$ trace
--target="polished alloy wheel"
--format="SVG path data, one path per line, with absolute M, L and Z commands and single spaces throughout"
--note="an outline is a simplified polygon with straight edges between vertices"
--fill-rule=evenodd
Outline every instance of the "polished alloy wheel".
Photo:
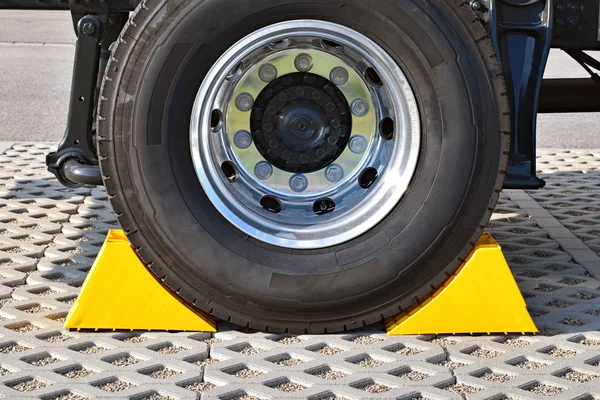
M 405 76 L 393 59 L 377 44 L 362 34 L 344 26 L 318 20 L 296 20 L 272 25 L 250 34 L 226 51 L 207 74 L 198 92 L 192 113 L 191 126 L 191 151 L 197 175 L 212 204 L 231 223 L 249 236 L 272 245 L 296 249 L 312 249 L 334 246 L 360 236 L 383 220 L 398 203 L 405 192 L 415 171 L 420 147 L 420 121 L 415 97 Z

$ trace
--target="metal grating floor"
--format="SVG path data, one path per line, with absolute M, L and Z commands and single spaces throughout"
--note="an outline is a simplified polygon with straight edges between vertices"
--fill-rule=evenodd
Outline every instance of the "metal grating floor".
M 62 187 L 45 169 L 44 157 L 55 145 L 17 143 L 0 155 L 0 397 L 58 399 L 111 398 L 155 399 L 165 398 L 240 399 L 459 399 L 463 397 L 475 399 L 595 399 L 600 397 L 600 194 L 600 151 L 541 151 L 539 167 L 549 186 L 538 192 L 505 191 L 488 228 L 501 245 L 541 333 L 535 336 L 386 337 L 381 327 L 347 334 L 286 336 L 242 331 L 223 324 L 217 334 L 141 332 L 67 332 L 61 326 L 109 228 L 119 228 L 103 189 L 70 189 Z

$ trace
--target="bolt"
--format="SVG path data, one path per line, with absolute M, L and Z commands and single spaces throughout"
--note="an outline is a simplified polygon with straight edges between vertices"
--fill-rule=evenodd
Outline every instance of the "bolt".
M 335 84 L 339 86 L 343 85 L 344 84 L 348 81 L 349 77 L 348 71 L 345 68 L 341 67 L 336 67 L 331 70 L 330 75 L 330 80 Z
M 557 18 L 555 22 L 558 27 L 564 27 L 566 24 L 566 20 L 563 18 Z
M 260 67 L 258 72 L 259 76 L 260 79 L 264 82 L 270 82 L 276 79 L 278 74 L 278 72 L 276 68 L 273 64 L 265 64 Z
M 255 165 L 254 172 L 257 177 L 261 180 L 265 180 L 271 177 L 273 173 L 273 168 L 268 162 L 262 161 Z
M 574 27 L 578 25 L 579 25 L 579 18 L 575 16 L 573 16 L 568 18 L 568 23 L 569 25 Z
M 300 174 L 296 174 L 290 178 L 289 185 L 292 190 L 299 193 L 304 191 L 307 189 L 308 185 L 308 181 L 307 179 L 304 175 Z
M 241 149 L 245 149 L 249 147 L 252 143 L 252 138 L 251 134 L 247 131 L 243 130 L 239 130 L 234 136 L 234 143 L 237 147 Z
M 331 182 L 334 183 L 338 182 L 342 179 L 344 175 L 344 171 L 342 167 L 340 165 L 336 164 L 331 164 L 326 170 L 325 174 L 327 179 Z
M 363 153 L 366 149 L 367 145 L 367 141 L 364 137 L 360 135 L 356 135 L 356 136 L 351 137 L 349 141 L 349 147 L 352 152 L 356 154 L 358 154 Z
M 574 3 L 570 3 L 569 6 L 569 10 L 575 12 L 579 11 L 579 7 L 580 8 L 578 4 Z
M 562 2 L 556 6 L 557 11 L 561 12 L 565 12 L 567 9 L 567 4 L 566 4 Z
M 473 11 L 480 11 L 483 7 L 480 1 L 476 0 L 474 0 L 470 2 L 470 6 Z
M 357 117 L 363 117 L 368 114 L 369 110 L 369 105 L 365 100 L 361 99 L 355 99 L 351 105 L 352 114 L 356 116 Z
M 85 22 L 82 28 L 83 33 L 89 36 L 93 35 L 96 31 L 96 28 L 94 24 L 90 22 Z
M 307 72 L 311 70 L 313 66 L 313 62 L 311 56 L 305 53 L 302 53 L 297 56 L 294 62 L 294 64 L 297 70 L 301 72 Z
M 235 101 L 235 104 L 237 108 L 241 111 L 246 112 L 252 109 L 254 104 L 254 100 L 252 96 L 248 93 L 242 93 L 237 96 L 237 97 Z

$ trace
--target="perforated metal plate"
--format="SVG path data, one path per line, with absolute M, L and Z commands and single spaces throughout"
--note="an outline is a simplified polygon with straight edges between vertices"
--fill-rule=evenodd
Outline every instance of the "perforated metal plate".
M 217 334 L 137 332 L 67 332 L 61 325 L 109 229 L 118 227 L 103 189 L 65 189 L 45 170 L 44 155 L 56 146 L 41 144 L 17 144 L 0 156 L 0 396 L 54 399 L 110 397 L 139 399 L 146 398 L 262 399 L 411 399 L 415 398 L 536 399 L 551 395 L 557 399 L 593 399 L 600 394 L 600 280 L 600 151 L 543 151 L 539 165 L 549 187 L 537 192 L 505 191 L 488 228 L 502 247 L 541 333 L 535 336 L 386 337 L 381 325 L 367 331 L 336 335 L 311 335 L 289 336 L 241 331 L 222 323 Z

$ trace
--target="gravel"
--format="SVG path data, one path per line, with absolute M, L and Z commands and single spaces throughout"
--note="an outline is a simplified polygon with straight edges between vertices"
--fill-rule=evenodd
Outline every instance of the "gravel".
M 369 393 L 384 393 L 390 391 L 392 388 L 382 384 L 373 382 L 374 383 L 369 383 L 363 386 L 357 388 L 363 390 Z
M 58 333 L 42 338 L 42 340 L 43 340 L 50 343 L 59 343 L 67 341 L 73 339 L 73 337 L 65 334 L 63 333 Z
M 323 355 L 327 355 L 328 356 L 337 354 L 343 352 L 343 350 L 342 349 L 330 346 L 326 346 L 317 350 L 318 353 Z
M 252 369 L 246 367 L 246 368 L 241 369 L 236 371 L 233 375 L 240 378 L 247 379 L 257 377 L 264 374 L 264 372 L 258 370 Z
M 533 386 L 527 389 L 525 389 L 533 393 L 546 396 L 555 396 L 561 394 L 564 390 L 565 389 L 559 387 L 538 383 Z
M 513 339 L 508 339 L 502 343 L 511 347 L 522 348 L 530 345 L 531 343 L 530 341 L 517 338 Z
M 564 278 L 561 280 L 557 282 L 559 283 L 569 285 L 577 285 L 585 282 L 586 281 L 582 279 L 572 278 Z
M 237 397 L 236 397 L 231 400 L 262 400 L 257 397 L 249 395 L 242 395 Z
M 195 365 L 200 366 L 205 366 L 218 363 L 220 362 L 220 360 L 213 358 L 204 358 L 194 362 Z
M 30 323 L 27 323 L 22 325 L 10 328 L 9 329 L 15 332 L 22 333 L 24 333 L 34 331 L 41 329 L 41 328 L 37 326 Z
M 598 375 L 588 374 L 575 371 L 569 371 L 562 375 L 561 377 L 568 380 L 580 383 L 583 383 L 588 382 L 592 380 L 597 377 L 598 377 Z
M 90 398 L 74 393 L 70 392 L 70 393 L 61 394 L 57 396 L 49 398 L 48 400 L 86 400 Z
M 258 347 L 254 347 L 250 345 L 247 345 L 238 352 L 244 355 L 252 355 L 259 354 L 266 351 L 267 350 Z
M 217 386 L 213 384 L 208 382 L 196 382 L 185 386 L 185 390 L 186 389 L 196 392 L 204 392 L 209 391 L 215 388 Z
M 368 345 L 383 341 L 385 339 L 379 338 L 381 337 L 367 336 L 358 336 L 351 341 L 354 343 L 364 345 Z
M 356 363 L 357 365 L 368 368 L 373 368 L 383 364 L 383 362 L 373 358 L 369 356 L 366 356 Z
M 527 360 L 516 364 L 514 365 L 517 367 L 529 370 L 537 370 L 542 368 L 548 365 L 548 364 L 540 362 Z
M 289 357 L 275 362 L 275 364 L 283 366 L 288 367 L 294 366 L 299 364 L 304 363 L 304 361 L 300 359 L 292 357 Z
M 45 290 L 36 294 L 40 295 L 38 296 L 49 296 L 60 293 L 59 291 L 52 289 L 47 289 Z
M 108 392 L 118 392 L 126 390 L 135 387 L 135 385 L 129 382 L 119 380 L 109 382 L 105 383 L 98 386 L 97 387 Z
M 462 395 L 460 396 L 465 396 L 473 394 L 478 392 L 482 390 L 483 389 L 464 384 L 460 383 L 456 383 L 456 384 L 449 386 L 445 387 L 444 390 L 450 391 Z
M 559 329 L 553 328 L 547 326 L 543 326 L 538 328 L 538 332 L 540 335 L 547 336 L 554 336 L 563 333 L 563 331 Z
M 302 385 L 297 383 L 291 382 L 284 382 L 275 386 L 275 388 L 283 392 L 296 392 L 305 389 L 305 386 Z
M 454 370 L 465 366 L 468 365 L 468 364 L 456 361 L 442 361 L 437 364 L 437 365 L 448 368 L 451 370 Z
M 78 352 L 79 352 L 83 354 L 94 354 L 102 352 L 108 350 L 108 348 L 96 345 L 92 345 L 78 350 Z
M 202 341 L 205 343 L 210 345 L 223 342 L 223 340 L 218 338 L 212 337 L 213 338 L 208 338 Z
M 552 292 L 558 289 L 555 287 L 544 285 L 540 285 L 536 287 L 535 286 L 534 290 L 546 293 Z
M 47 356 L 43 358 L 30 361 L 30 365 L 31 364 L 35 366 L 43 366 L 51 364 L 60 361 L 60 360 L 52 356 Z
M 0 376 L 2 376 L 7 375 L 12 373 L 12 372 L 8 370 L 1 367 L 0 368 Z
M 340 371 L 329 369 L 318 372 L 318 373 L 314 375 L 322 379 L 329 380 L 335 380 L 345 378 L 346 374 Z
M 161 354 L 169 355 L 176 354 L 180 352 L 188 349 L 182 346 L 174 345 L 168 345 L 163 347 L 162 347 L 157 350 L 156 351 Z
M 279 338 L 276 342 L 284 345 L 288 345 L 297 344 L 302 342 L 302 339 L 299 338 L 295 336 L 286 336 Z
M 596 296 L 590 293 L 576 293 L 578 294 L 574 294 L 567 296 L 569 297 L 581 300 L 591 300 L 596 298 Z
M 22 352 L 30 349 L 32 348 L 23 345 L 17 344 L 11 344 L 0 347 L 0 353 L 7 354 Z
M 587 338 L 579 341 L 579 345 L 580 344 L 593 347 L 600 346 L 600 340 L 598 339 L 591 339 Z
M 412 356 L 423 352 L 423 350 L 421 349 L 416 348 L 412 347 L 403 347 L 403 348 L 396 350 L 395 353 L 402 356 Z
M 175 400 L 173 397 L 161 395 L 156 393 L 146 397 L 145 397 L 140 400 Z
M 572 305 L 570 303 L 563 301 L 558 300 L 554 300 L 546 303 L 545 302 L 545 306 L 557 308 L 566 308 Z
M 413 381 L 420 381 L 430 377 L 430 375 L 421 372 L 415 371 L 408 371 L 398 375 L 396 375 L 400 378 L 407 379 Z
M 500 383 L 506 382 L 515 377 L 512 375 L 503 373 L 495 372 L 488 372 L 484 374 L 479 377 L 488 381 Z
M 35 379 L 25 380 L 27 381 L 22 381 L 14 385 L 10 386 L 13 389 L 18 391 L 23 392 L 31 391 L 43 388 L 51 385 L 50 383 L 42 381 L 39 380 L 34 378 Z
M 481 358 L 495 358 L 505 353 L 499 350 L 483 348 L 478 348 L 473 351 L 467 354 L 469 354 L 469 355 Z
M 444 337 L 442 338 L 437 338 L 432 340 L 431 343 L 436 344 L 442 346 L 450 346 L 455 345 L 459 343 L 457 340 Z
M 82 367 L 80 368 L 71 370 L 63 374 L 65 376 L 69 378 L 74 379 L 85 377 L 94 374 L 95 372 Z
M 112 364 L 116 366 L 121 367 L 132 365 L 133 365 L 142 361 L 141 359 L 138 359 L 130 355 L 126 356 L 123 356 L 110 362 Z
M 589 322 L 585 320 L 576 318 L 565 318 L 560 321 L 560 322 L 565 325 L 572 326 L 583 326 L 588 324 Z
M 555 347 L 551 349 L 545 354 L 560 358 L 569 358 L 574 356 L 578 353 L 574 350 L 563 348 L 557 347 Z
M 37 305 L 24 309 L 21 310 L 24 311 L 24 312 L 33 314 L 34 313 L 38 313 L 47 311 L 52 310 L 51 308 L 39 305 Z
M 132 344 L 141 343 L 146 341 L 150 339 L 149 338 L 141 335 L 137 335 L 135 336 L 131 336 L 124 339 L 123 340 L 124 343 Z
M 167 367 L 161 367 L 163 368 L 156 369 L 151 372 L 148 376 L 155 379 L 166 379 L 171 377 L 174 376 L 182 374 L 182 372 L 180 371 L 174 370 Z

